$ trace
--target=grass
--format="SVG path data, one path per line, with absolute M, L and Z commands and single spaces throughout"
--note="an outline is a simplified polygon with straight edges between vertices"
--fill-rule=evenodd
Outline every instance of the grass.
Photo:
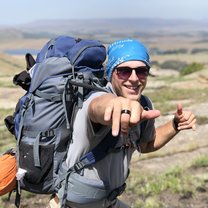
M 186 81 L 187 79 L 187 77 L 183 76 L 168 76 L 164 77 L 156 77 L 157 80 L 161 80 L 166 82 L 170 84 L 170 83 L 179 82 Z
M 0 114 L 1 116 L 0 125 L 3 125 L 4 123 L 4 118 L 9 115 L 12 115 L 14 111 L 14 109 L 10 109 L 0 108 Z
M 0 79 L 0 87 L 4 88 L 2 87 L 11 88 L 16 88 L 16 87 L 11 80 L 11 82 L 5 82 L 4 80 Z
M 154 92 L 147 92 L 146 94 L 151 98 L 153 102 L 169 102 L 175 100 L 189 100 L 190 98 L 195 102 L 199 102 L 203 100 L 207 99 L 208 93 L 207 89 L 180 89 L 172 88 L 167 86 L 165 87 L 158 88 L 156 93 Z
M 166 192 L 170 192 L 170 194 L 176 194 L 182 197 L 185 196 L 191 196 L 195 195 L 198 187 L 203 187 L 205 182 L 203 180 L 199 180 L 191 174 L 188 169 L 185 169 L 181 167 L 176 166 L 176 167 L 169 169 L 165 172 L 160 175 L 154 174 L 155 173 L 149 174 L 145 174 L 141 175 L 141 173 L 135 171 L 131 172 L 130 176 L 128 180 L 128 184 L 126 192 L 126 195 L 130 195 L 135 199 L 130 200 L 134 202 L 131 207 L 138 208 L 156 208 L 154 207 L 162 208 L 163 204 L 160 199 L 160 195 Z M 200 157 L 202 158 L 198 159 L 204 161 L 204 157 Z M 207 165 L 207 155 L 205 164 Z M 200 163 L 200 166 L 205 163 Z
M 150 97 L 154 104 L 155 109 L 159 109 L 163 115 L 168 113 L 172 111 L 172 110 L 176 108 L 176 105 L 177 101 L 189 101 L 188 103 L 184 103 L 183 106 L 185 107 L 191 103 L 199 103 L 207 101 L 208 93 L 207 89 L 185 89 L 181 88 L 181 89 L 169 87 L 168 86 L 158 88 L 155 93 L 155 90 L 151 91 L 146 91 L 145 94 L 146 95 L 149 97 Z
M 193 161 L 191 166 L 195 168 L 202 167 L 208 167 L 208 154 L 206 155 L 202 155 L 204 156 L 199 157 L 195 160 Z
M 206 116 L 197 116 L 197 124 L 199 125 L 203 125 L 208 124 L 208 115 Z
M 207 63 L 207 54 L 205 53 L 201 54 L 179 54 L 163 55 L 164 56 L 158 55 L 152 55 L 151 60 L 154 61 L 159 61 L 157 62 L 162 63 L 168 60 L 173 60 L 184 61 L 184 60 L 188 63 L 190 64 L 194 62 L 205 63 Z
M 15 58 L 15 57 L 4 54 L 0 54 L 0 66 L 1 68 L 0 73 L 0 77 L 5 76 L 12 76 L 16 73 L 22 71 L 24 68 L 25 70 L 25 62 L 24 58 L 20 59 Z
M 148 196 L 157 195 L 166 190 L 168 190 L 174 193 L 183 193 L 191 189 L 190 188 L 186 186 L 194 181 L 191 175 L 185 176 L 183 175 L 184 171 L 183 169 L 179 167 L 175 167 L 174 169 L 171 169 L 161 175 L 148 175 L 150 176 L 145 175 L 143 176 L 139 175 L 139 177 L 135 177 L 138 176 L 138 173 L 133 173 L 132 178 L 130 178 L 129 183 L 129 187 L 128 191 L 132 191 L 142 198 L 147 198 Z
M 132 170 L 132 171 L 128 179 L 128 184 L 126 194 L 132 197 L 131 201 L 133 202 L 132 207 L 135 208 L 161 208 L 166 206 L 162 203 L 160 199 L 160 195 L 165 192 L 169 192 L 172 194 L 184 195 L 189 194 L 194 195 L 197 187 L 203 186 L 204 180 L 199 180 L 193 176 L 189 170 L 189 168 L 185 169 L 181 167 L 176 167 L 173 169 L 168 169 L 160 175 L 152 174 L 150 173 L 146 174 L 142 174 L 136 170 Z M 175 109 L 175 101 L 184 100 L 191 100 L 190 102 L 198 103 L 202 102 L 207 101 L 208 91 L 207 89 L 178 89 L 170 87 L 170 84 L 176 82 L 182 82 L 188 79 L 185 77 L 175 77 L 171 76 L 173 77 L 157 78 L 156 79 L 164 81 L 166 83 L 166 87 L 157 88 L 156 93 L 151 91 L 147 91 L 146 95 L 151 97 L 156 109 L 160 109 L 163 114 L 167 113 Z M 16 145 L 16 141 L 12 135 L 7 131 L 3 123 L 3 119 L 5 116 L 13 113 L 13 109 L 0 109 L 1 120 L 0 123 L 0 151 L 1 153 L 8 149 L 13 147 Z M 208 155 L 206 155 L 198 158 L 191 163 L 191 168 L 195 168 L 208 167 Z M 12 87 L 13 85 L 11 82 L 9 83 L 4 79 L 6 71 L 5 73 L 0 74 L 1 77 L 0 82 L 0 87 Z M 204 116 L 198 117 L 198 124 L 204 124 L 208 123 L 208 117 Z M 7 195 L 0 198 L 0 207 L 5 207 L 3 202 L 7 200 Z M 23 198 L 29 198 L 31 199 L 36 195 L 26 192 Z M 0 58 L 0 64 L 8 65 L 10 61 L 2 61 Z M 207 60 L 207 56 L 201 56 L 202 62 Z M 160 59 L 163 61 L 168 58 L 172 57 L 174 56 L 167 56 Z M 13 65 L 9 68 L 17 67 L 16 71 L 18 71 L 21 67 Z M 189 60 L 190 63 L 193 62 L 196 56 L 191 56 L 192 60 Z M 11 69 L 7 74 L 15 74 Z
M 1 129 L 0 130 L 0 153 L 4 153 L 7 150 L 11 148 L 14 148 L 16 145 L 16 141 L 12 134 L 11 133 L 7 131 L 6 127 Z
M 0 121 L 0 127 L 1 125 L 0 132 L 0 153 L 2 153 L 11 148 L 15 147 L 16 145 L 16 141 L 14 137 L 7 129 L 4 123 L 4 118 L 8 115 L 12 115 L 13 111 L 13 109 L 0 109 L 0 114 L 2 119 Z
M 10 76 L 0 76 L 0 87 L 10 87 L 8 88 L 13 87 L 15 87 L 15 84 L 14 86 L 12 79 L 14 79 Z
M 204 67 L 204 65 L 200 63 L 193 63 L 183 68 L 180 72 L 180 73 L 182 76 L 196 72 L 202 70 Z

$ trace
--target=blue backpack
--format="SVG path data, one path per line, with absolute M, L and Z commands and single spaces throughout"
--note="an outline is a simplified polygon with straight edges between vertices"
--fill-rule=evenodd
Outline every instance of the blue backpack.
M 92 40 L 77 39 L 63 35 L 49 41 L 38 54 L 36 60 L 29 54 L 26 55 L 27 70 L 16 75 L 13 80 L 15 84 L 20 86 L 26 90 L 26 94 L 18 102 L 14 115 L 8 116 L 5 120 L 6 125 L 11 133 L 15 135 L 17 142 L 16 154 L 18 170 L 17 174 L 18 178 L 18 186 L 16 200 L 16 206 L 19 207 L 20 203 L 20 194 L 18 190 L 20 189 L 39 194 L 52 194 L 61 191 L 62 193 L 61 207 L 63 208 L 68 197 L 68 185 L 72 179 L 70 178 L 71 172 L 78 172 L 87 167 L 104 158 L 115 146 L 118 140 L 112 137 L 111 132 L 93 149 L 85 155 L 72 167 L 68 169 L 62 165 L 66 157 L 67 151 L 71 141 L 73 130 L 73 123 L 77 110 L 82 107 L 82 103 L 85 97 L 92 91 L 109 91 L 104 87 L 106 83 L 104 76 L 103 62 L 105 61 L 106 55 L 105 47 L 98 41 Z M 118 196 L 125 188 L 125 184 L 112 192 L 105 191 L 99 194 L 97 190 L 91 190 L 94 196 L 95 200 L 107 197 L 112 200 Z M 143 107 L 151 105 L 146 96 L 141 96 L 141 103 Z M 84 187 L 80 184 L 78 190 Z M 141 125 L 147 125 L 143 121 Z M 116 153 L 119 150 L 115 149 Z
M 26 54 L 27 67 L 27 71 L 24 71 L 14 77 L 14 83 L 26 90 L 26 94 L 18 102 L 14 115 L 6 118 L 5 122 L 10 132 L 14 134 L 17 140 L 17 144 L 16 153 L 18 170 L 17 174 L 18 180 L 18 188 L 31 192 L 41 194 L 50 194 L 55 192 L 55 184 L 58 177 L 58 171 L 67 152 L 68 146 L 70 143 L 73 130 L 73 120 L 76 113 L 77 109 L 82 107 L 83 99 L 93 90 L 103 90 L 104 73 L 103 64 L 106 58 L 106 50 L 103 44 L 95 40 L 90 40 L 78 39 L 66 36 L 60 36 L 45 43 L 45 45 L 37 55 L 36 61 L 30 54 Z M 19 201 L 15 204 L 19 207 Z

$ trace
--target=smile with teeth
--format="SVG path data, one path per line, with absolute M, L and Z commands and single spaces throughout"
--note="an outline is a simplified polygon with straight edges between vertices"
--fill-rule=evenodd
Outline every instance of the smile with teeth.
M 135 90 L 138 89 L 139 86 L 124 86 L 127 88 L 131 90 Z

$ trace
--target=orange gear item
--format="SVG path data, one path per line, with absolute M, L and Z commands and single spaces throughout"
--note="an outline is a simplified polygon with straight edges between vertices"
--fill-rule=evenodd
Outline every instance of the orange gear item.
M 8 152 L 0 156 L 0 196 L 5 195 L 5 194 L 10 192 L 16 188 L 16 158 L 14 153 L 8 151 Z

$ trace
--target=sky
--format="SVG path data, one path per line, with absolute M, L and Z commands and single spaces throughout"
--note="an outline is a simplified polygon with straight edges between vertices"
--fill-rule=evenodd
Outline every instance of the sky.
M 61 19 L 69 19 L 112 18 L 135 18 L 137 17 L 144 18 L 182 19 L 202 20 L 204 19 L 208 20 L 208 0 L 8 0 L 4 1 L 2 0 L 0 4 L 0 25 L 12 25 L 28 23 L 38 20 Z

